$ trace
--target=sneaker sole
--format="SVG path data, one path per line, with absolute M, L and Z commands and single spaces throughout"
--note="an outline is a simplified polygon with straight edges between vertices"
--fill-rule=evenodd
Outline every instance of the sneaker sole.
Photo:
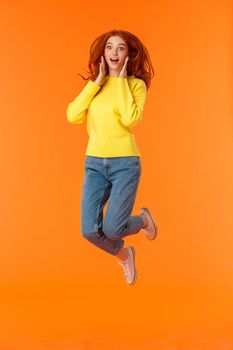
M 136 253 L 135 248 L 130 246 L 131 250 L 133 254 L 133 258 L 135 269 L 134 269 L 135 271 L 134 278 L 132 282 L 127 284 L 131 285 L 134 285 L 136 283 L 137 279 L 137 272 L 135 264 L 135 257 Z
M 155 233 L 153 237 L 152 238 L 148 238 L 148 236 L 146 237 L 150 240 L 154 240 L 157 236 L 158 232 L 158 228 L 156 224 L 156 222 L 153 217 L 149 209 L 145 207 L 142 207 L 144 208 L 140 208 L 146 211 L 150 217 L 155 229 Z M 143 231 L 145 231 L 144 228 Z

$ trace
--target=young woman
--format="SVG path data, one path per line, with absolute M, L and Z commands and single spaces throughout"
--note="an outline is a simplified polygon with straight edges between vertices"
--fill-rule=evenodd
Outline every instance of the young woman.
M 127 283 L 131 285 L 135 283 L 137 274 L 135 263 L 135 248 L 131 246 L 124 247 L 123 237 L 138 233 L 141 229 L 149 240 L 153 240 L 156 236 L 158 229 L 149 208 L 141 208 L 139 215 L 131 216 L 141 174 L 140 152 L 132 128 L 142 119 L 147 90 L 154 73 L 147 49 L 135 35 L 127 31 L 121 30 L 112 30 L 97 37 L 91 45 L 89 62 L 88 66 L 90 75 L 87 79 L 81 75 L 83 79 L 89 80 L 83 89 L 75 99 L 67 105 L 67 120 L 73 124 L 81 124 L 87 117 L 87 130 L 89 139 L 85 155 L 85 174 L 82 188 L 81 209 L 81 218 L 82 234 L 89 242 L 120 259 L 119 264 L 123 267 Z M 108 207 L 103 221 L 103 208 L 108 200 Z

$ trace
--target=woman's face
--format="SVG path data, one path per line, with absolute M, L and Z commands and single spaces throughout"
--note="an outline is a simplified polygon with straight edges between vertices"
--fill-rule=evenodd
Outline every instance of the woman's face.
M 116 35 L 114 36 L 109 37 L 105 45 L 104 55 L 109 68 L 109 73 L 115 72 L 119 73 L 120 72 L 123 65 L 128 54 L 128 48 L 127 44 L 123 38 L 119 36 Z M 111 58 L 115 58 L 115 60 L 111 60 Z

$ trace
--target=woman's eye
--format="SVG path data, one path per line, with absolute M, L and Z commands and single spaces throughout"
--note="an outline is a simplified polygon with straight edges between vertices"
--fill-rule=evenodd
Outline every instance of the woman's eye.
M 118 48 L 122 51 L 124 50 L 124 47 L 122 47 Z M 109 45 L 105 47 L 108 49 L 112 47 Z

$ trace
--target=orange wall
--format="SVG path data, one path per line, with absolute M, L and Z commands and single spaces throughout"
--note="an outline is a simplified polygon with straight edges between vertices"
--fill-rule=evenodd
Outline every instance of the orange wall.
M 103 330 L 114 332 L 121 324 L 123 333 L 129 330 L 148 338 L 155 332 L 172 329 L 201 331 L 210 336 L 229 330 L 232 322 L 233 263 L 232 259 L 233 229 L 233 133 L 232 110 L 232 54 L 230 43 L 232 36 L 232 10 L 229 1 L 163 1 L 138 3 L 121 1 L 116 2 L 44 1 L 25 1 L 1 1 L 0 16 L 1 47 L 0 66 L 1 79 L 0 128 L 1 170 L 0 193 L 0 293 L 2 306 L 1 329 L 3 337 L 38 332 L 49 335 L 54 333 Z M 129 30 L 137 35 L 149 50 L 155 71 L 155 76 L 148 91 L 143 120 L 133 129 L 142 155 L 142 176 L 133 213 L 137 215 L 141 206 L 149 206 L 159 224 L 159 238 L 152 242 L 146 240 L 143 233 L 125 239 L 126 244 L 133 244 L 137 250 L 138 283 L 132 287 L 127 286 L 116 258 L 98 249 L 82 238 L 80 230 L 80 201 L 85 153 L 88 138 L 85 125 L 70 125 L 66 119 L 66 107 L 83 88 L 84 83 L 77 73 L 86 71 L 90 44 L 96 36 L 113 28 Z M 21 318 L 21 305 L 31 310 Z M 72 299 L 70 306 L 64 306 Z

